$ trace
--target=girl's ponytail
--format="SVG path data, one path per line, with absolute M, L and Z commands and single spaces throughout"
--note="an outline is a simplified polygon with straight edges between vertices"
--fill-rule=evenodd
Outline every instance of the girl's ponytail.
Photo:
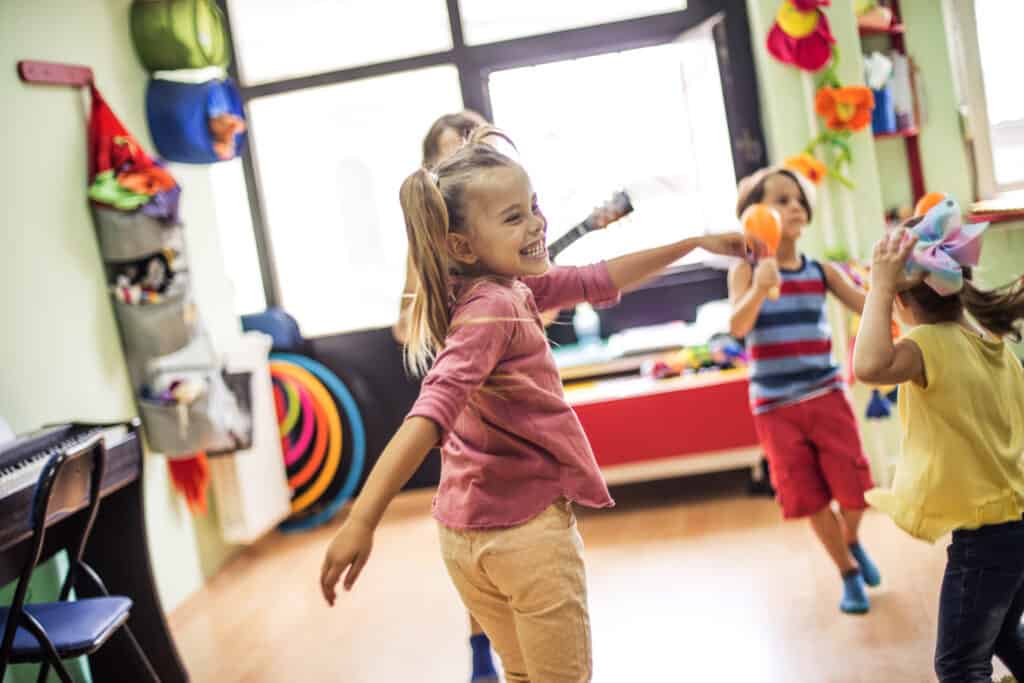
M 446 238 L 449 227 L 448 211 L 434 174 L 424 169 L 419 169 L 404 180 L 400 190 L 400 200 L 406 224 L 411 258 L 418 281 L 410 317 L 408 342 L 405 348 L 405 362 L 408 370 L 419 377 L 425 374 L 433 358 L 442 346 L 450 325 L 449 296 L 449 260 L 447 256 Z
M 963 288 L 959 295 L 961 303 L 983 327 L 1000 336 L 1008 336 L 1015 341 L 1020 342 L 1022 338 L 1021 324 L 1024 323 L 1024 286 L 1021 279 L 993 290 L 983 290 L 975 286 L 969 279 L 965 279 Z

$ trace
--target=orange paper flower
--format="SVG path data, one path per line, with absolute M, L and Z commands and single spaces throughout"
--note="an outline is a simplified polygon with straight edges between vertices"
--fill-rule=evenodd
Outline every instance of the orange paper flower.
M 808 179 L 815 185 L 819 185 L 824 179 L 827 173 L 826 165 L 809 153 L 803 153 L 796 156 L 786 159 L 784 163 L 784 167 L 799 173 Z
M 871 112 L 874 106 L 874 98 L 870 89 L 863 86 L 847 86 L 836 88 L 825 87 L 819 90 L 816 97 L 815 108 L 818 115 L 825 119 L 825 123 L 828 128 L 834 130 L 840 130 L 859 131 L 871 123 Z

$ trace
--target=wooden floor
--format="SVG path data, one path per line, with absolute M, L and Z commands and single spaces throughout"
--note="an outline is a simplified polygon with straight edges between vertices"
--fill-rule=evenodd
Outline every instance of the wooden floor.
M 730 681 L 838 683 L 893 683 L 931 681 L 939 586 L 944 563 L 944 543 L 932 546 L 909 539 L 880 514 L 868 513 L 861 536 L 883 572 L 883 587 L 872 591 L 872 613 L 859 618 L 838 613 L 839 579 L 805 523 L 783 523 L 772 500 L 746 496 L 744 474 L 732 472 L 614 489 L 618 508 L 580 513 L 580 528 L 586 542 L 596 682 Z M 430 492 L 416 492 L 396 499 L 376 537 L 374 555 L 354 591 L 342 596 L 334 610 L 326 607 L 318 591 L 318 570 L 332 528 L 292 535 L 274 534 L 237 558 L 170 617 L 173 630 L 194 682 L 422 682 L 465 683 L 470 678 L 466 617 L 439 558 L 434 524 L 429 515 Z

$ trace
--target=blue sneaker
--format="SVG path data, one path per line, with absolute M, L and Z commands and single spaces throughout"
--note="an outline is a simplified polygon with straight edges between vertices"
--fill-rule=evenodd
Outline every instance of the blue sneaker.
M 849 546 L 850 553 L 858 563 L 864 582 L 867 586 L 874 587 L 880 585 L 881 581 L 880 573 L 877 567 L 859 542 L 855 542 Z
M 870 604 L 866 592 L 864 581 L 859 571 L 855 570 L 847 573 L 843 577 L 843 595 L 839 607 L 842 612 L 849 614 L 863 614 L 868 612 L 870 608 Z

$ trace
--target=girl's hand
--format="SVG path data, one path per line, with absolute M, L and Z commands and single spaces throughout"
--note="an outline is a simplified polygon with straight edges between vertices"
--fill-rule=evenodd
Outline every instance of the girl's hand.
M 760 241 L 749 237 L 740 232 L 727 232 L 718 234 L 706 235 L 699 238 L 699 246 L 712 253 L 742 258 L 747 258 L 752 255 L 756 258 L 762 257 L 765 252 L 765 247 Z
M 870 274 L 871 288 L 893 294 L 907 290 L 923 280 L 925 274 L 919 273 L 912 277 L 907 277 L 905 267 L 919 237 L 905 229 L 899 228 L 886 235 L 875 244 Z
M 341 527 L 329 545 L 326 553 L 321 572 L 321 586 L 324 597 L 328 604 L 333 606 L 336 598 L 336 586 L 343 572 L 347 569 L 343 585 L 346 592 L 351 589 L 367 561 L 372 548 L 373 536 L 373 528 L 360 520 L 350 517 Z
M 755 289 L 762 293 L 767 293 L 781 286 L 781 275 L 778 268 L 777 261 L 774 257 L 761 259 L 755 268 L 753 276 L 753 285 Z

